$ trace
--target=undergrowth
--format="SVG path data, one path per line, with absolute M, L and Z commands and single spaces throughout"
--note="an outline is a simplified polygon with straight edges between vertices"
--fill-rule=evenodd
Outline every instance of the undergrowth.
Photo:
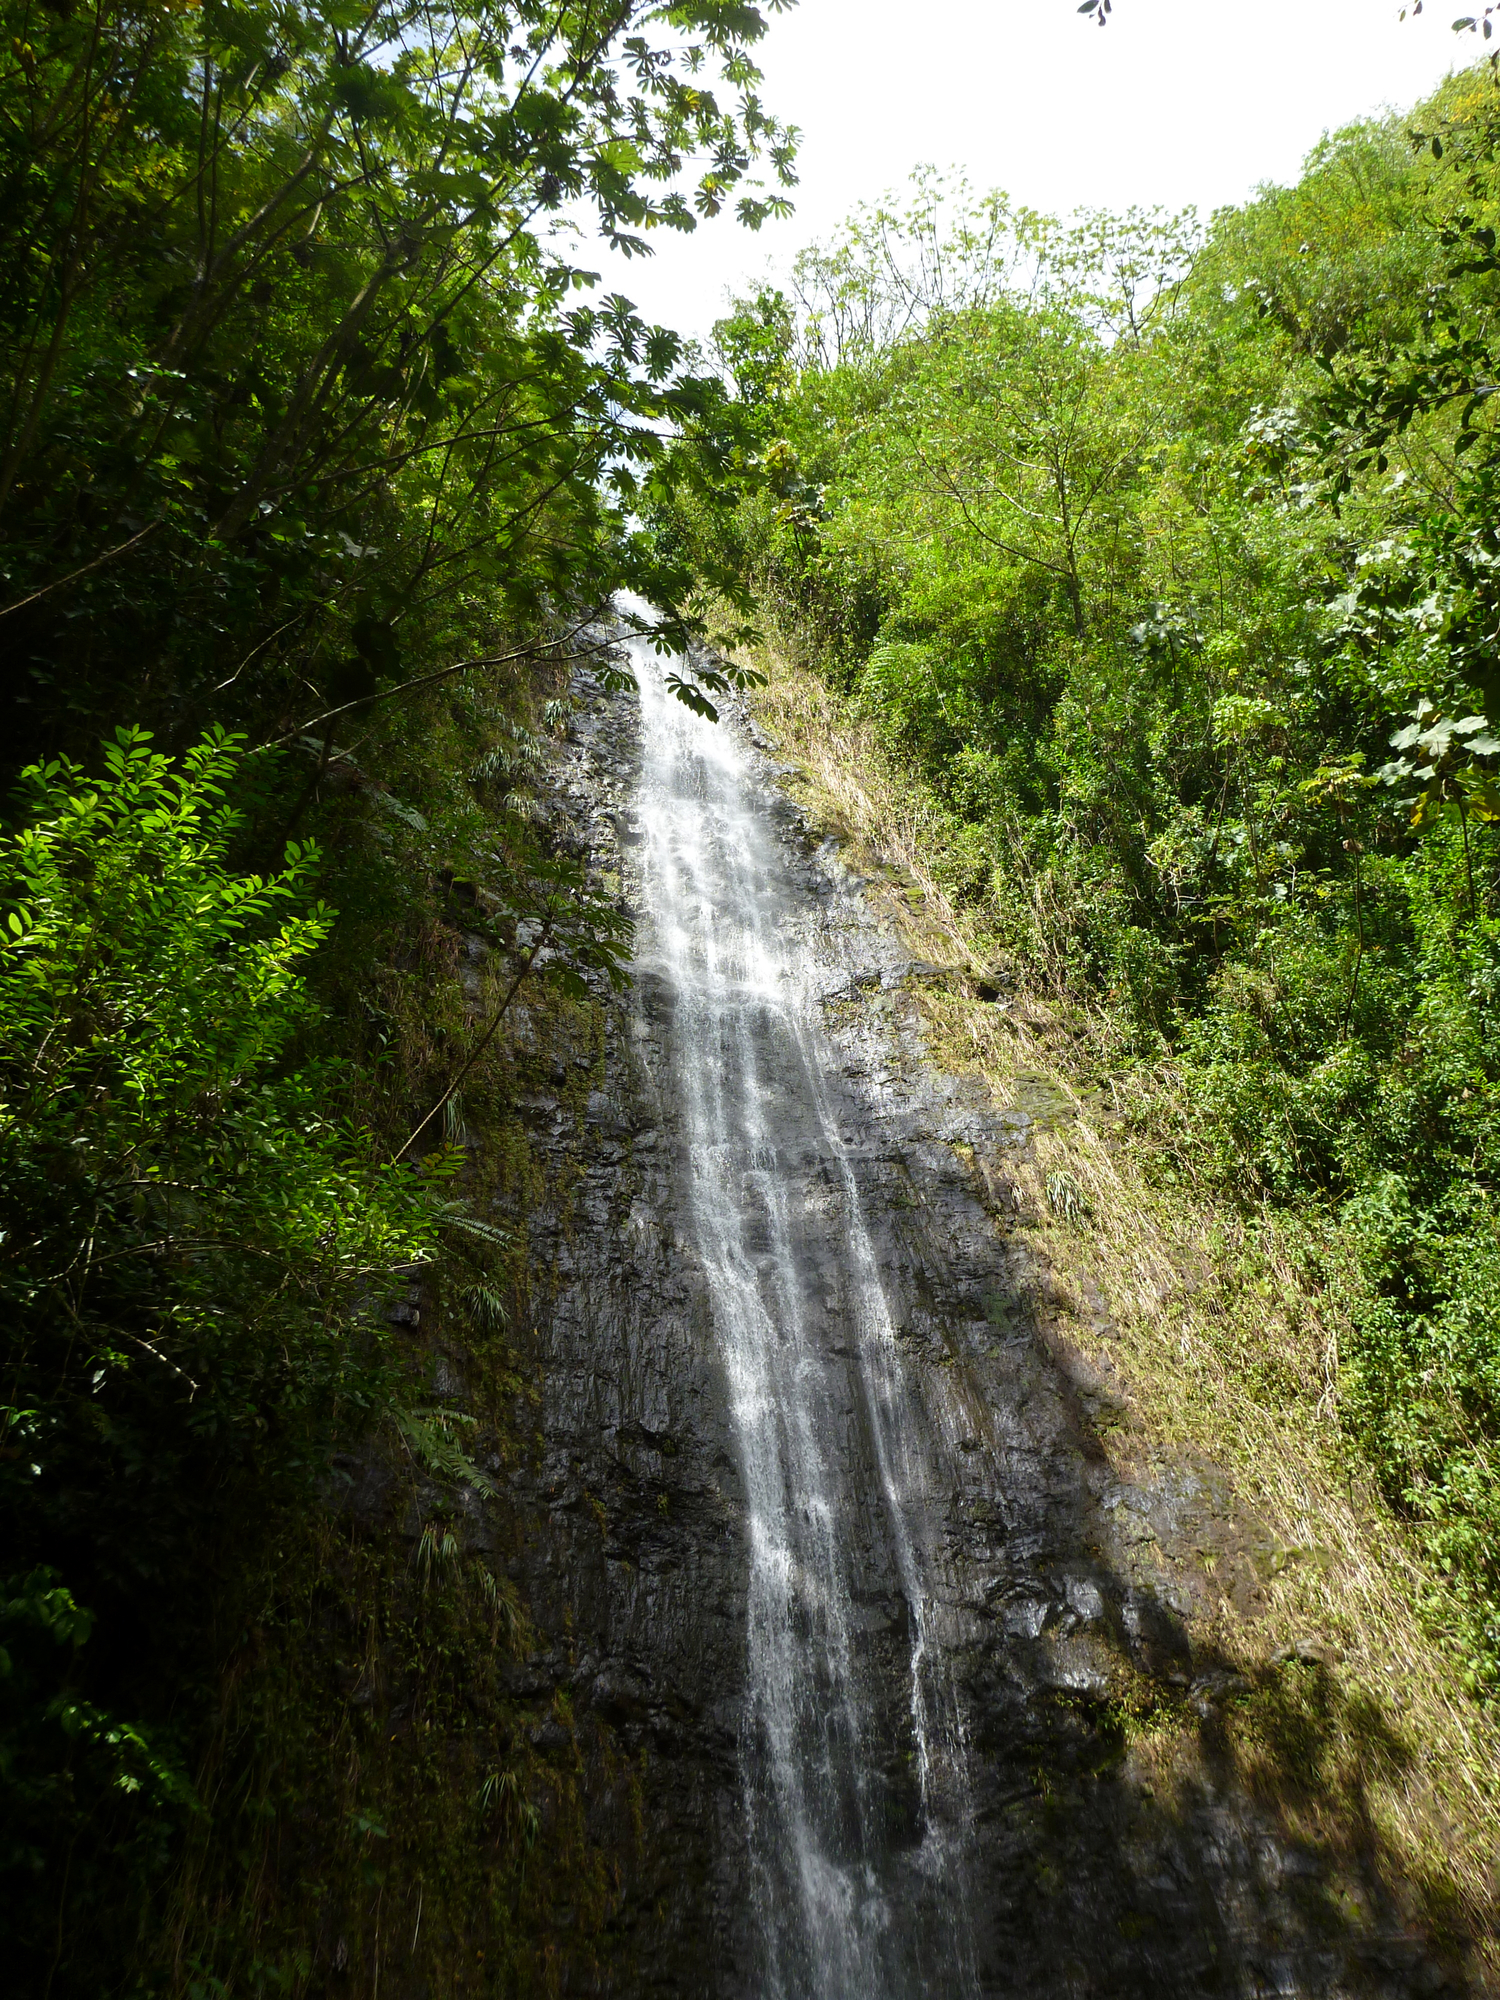
M 6 1483 L 12 1575 L 0 1604 L 0 1774 L 6 1783 L 5 1934 L 24 1991 L 177 1996 L 535 1992 L 606 1953 L 629 1831 L 597 1839 L 597 1795 L 639 1788 L 602 1724 L 576 1725 L 528 1661 L 543 1642 L 511 1577 L 524 1532 L 503 1489 L 537 1445 L 527 1218 L 539 1202 L 565 1214 L 578 1163 L 537 1158 L 517 1102 L 563 1073 L 561 1100 L 579 1111 L 603 1061 L 603 1001 L 627 931 L 621 916 L 537 830 L 534 788 L 568 675 L 563 666 L 429 698 L 418 735 L 374 733 L 353 751 L 258 770 L 229 738 L 175 761 L 127 734 L 97 776 L 60 767 L 36 778 L 37 803 L 16 838 L 21 886 L 3 969 L 12 990 L 0 1179 L 11 1237 Z M 285 828 L 290 807 L 306 834 L 279 874 L 246 874 L 245 860 Z

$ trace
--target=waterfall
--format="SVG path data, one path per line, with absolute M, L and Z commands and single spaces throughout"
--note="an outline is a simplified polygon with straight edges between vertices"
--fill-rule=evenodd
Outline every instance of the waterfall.
M 731 724 L 708 724 L 671 696 L 649 646 L 633 645 L 641 696 L 642 764 L 635 807 L 642 839 L 642 965 L 662 978 L 670 997 L 671 1072 L 686 1155 L 679 1232 L 706 1279 L 743 1479 L 748 1550 L 747 1673 L 739 1754 L 760 1962 L 744 1989 L 768 2000 L 962 2000 L 978 1991 L 966 1908 L 968 1809 L 963 1711 L 933 1643 L 932 1563 L 911 1496 L 931 1480 L 908 1422 L 897 1328 L 860 1197 L 856 1161 L 841 1131 L 839 1090 L 820 1025 L 819 989 L 827 981 L 746 749 Z

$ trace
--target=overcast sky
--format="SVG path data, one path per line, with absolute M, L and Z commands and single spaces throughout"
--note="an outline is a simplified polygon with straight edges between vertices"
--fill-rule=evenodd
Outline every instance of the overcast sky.
M 774 20 L 762 50 L 767 107 L 803 132 L 795 217 L 751 235 L 725 216 L 685 239 L 661 231 L 655 256 L 625 264 L 597 246 L 606 288 L 626 291 L 648 319 L 699 335 L 722 313 L 726 290 L 787 265 L 801 244 L 823 238 L 856 203 L 898 187 L 919 162 L 961 167 L 977 188 L 1004 188 L 1016 201 L 1053 213 L 1080 205 L 1196 207 L 1203 213 L 1246 196 L 1260 182 L 1289 182 L 1320 135 L 1384 105 L 1406 108 L 1481 49 L 1474 37 L 1452 35 L 1453 7 L 1399 22 L 1399 0 L 1122 0 L 1103 32 L 1079 17 L 1071 0 L 803 0 L 793 12 Z

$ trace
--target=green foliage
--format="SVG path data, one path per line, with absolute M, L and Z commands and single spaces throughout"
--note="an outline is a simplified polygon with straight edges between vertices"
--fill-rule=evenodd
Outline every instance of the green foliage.
M 1327 1271 L 1356 1330 L 1340 1383 L 1347 1429 L 1451 1581 L 1437 1610 L 1487 1698 L 1500 1689 L 1495 1149 L 1500 1096 L 1495 1010 L 1500 969 L 1500 680 L 1497 675 L 1500 443 L 1492 390 L 1500 368 L 1500 99 L 1486 71 L 1458 78 L 1412 118 L 1359 126 L 1321 145 L 1300 180 L 1196 229 L 1189 218 L 1084 216 L 1068 227 L 920 176 L 907 209 L 862 209 L 835 243 L 802 259 L 789 295 L 745 300 L 719 330 L 719 357 L 776 476 L 739 500 L 732 530 L 675 499 L 670 524 L 679 547 L 733 543 L 761 602 L 932 788 L 949 827 L 938 870 L 1016 973 L 1107 1014 L 1117 1069 L 1137 1063 L 1143 1096 L 1166 1058 L 1193 1113 L 1171 1165 L 1244 1202 L 1306 1210 L 1334 1241 Z
M 389 1457 L 417 1479 L 487 1491 L 470 1424 L 434 1396 L 383 1317 L 394 1271 L 438 1253 L 468 1281 L 475 1341 L 497 1337 L 511 1241 L 466 1198 L 438 1198 L 471 1128 L 506 1133 L 504 1044 L 514 1009 L 590 1008 L 598 983 L 623 980 L 629 920 L 537 809 L 536 785 L 580 655 L 617 683 L 606 624 L 626 587 L 659 608 L 639 623 L 685 641 L 698 572 L 743 598 L 735 564 L 675 553 L 637 520 L 678 490 L 712 506 L 750 476 L 738 407 L 668 329 L 649 326 L 588 269 L 590 229 L 630 255 L 725 211 L 750 228 L 786 207 L 794 140 L 762 108 L 752 55 L 770 11 L 722 0 L 589 6 L 174 0 L 0 6 L 0 621 L 13 695 L 0 779 L 26 772 L 2 859 L 0 1183 L 6 1358 L 0 1525 L 6 1548 L 0 1742 L 7 1798 L 0 1933 L 21 1986 L 62 1996 L 131 1989 L 153 1966 L 174 1991 L 289 1991 L 312 1965 L 306 1905 L 262 1953 L 246 1883 L 276 1874 L 250 1822 L 295 1823 L 364 1878 L 376 1837 L 320 1823 L 342 1697 L 277 1702 L 267 1690 L 295 1659 L 324 1672 L 313 1585 L 277 1581 L 325 1542 L 334 1449 Z M 677 687 L 698 708 L 745 677 L 707 664 Z M 479 1620 L 453 1679 L 478 1684 Z M 283 1756 L 296 1761 L 302 1796 L 265 1778 Z M 434 1763 L 427 1840 L 450 1799 Z M 391 1579 L 375 1620 L 401 1620 Z M 505 1737 L 497 1698 L 483 1757 Z
M 175 1743 L 159 1747 L 160 1730 L 149 1734 L 100 1710 L 78 1692 L 79 1654 L 94 1628 L 93 1614 L 76 1604 L 55 1570 L 42 1567 L 6 1583 L 0 1605 L 0 1779 L 7 1804 L 0 1870 L 8 1898 L 37 1898 L 54 1921 L 55 1872 L 60 1842 L 75 1847 L 90 1818 L 102 1816 L 126 1851 L 126 1874 L 140 1888 L 161 1877 L 170 1856 L 170 1837 L 198 1805 L 174 1758 Z M 40 1970 L 54 1922 L 35 1923 L 31 1937 L 9 1925 L 8 1945 L 22 1947 L 12 1964 L 20 1977 Z M 86 1849 L 81 1859 L 87 1871 L 93 1858 Z
M 7 642 L 22 683 L 10 765 L 86 743 L 122 713 L 145 719 L 181 746 L 213 721 L 273 736 L 394 694 L 430 672 L 578 632 L 626 582 L 649 592 L 678 632 L 686 580 L 630 530 L 642 490 L 710 476 L 723 451 L 717 385 L 686 373 L 678 337 L 642 322 L 622 295 L 584 302 L 596 278 L 563 254 L 565 208 L 635 255 L 655 228 L 686 230 L 730 205 L 748 227 L 786 205 L 748 177 L 761 156 L 778 184 L 791 178 L 791 142 L 760 107 L 749 52 L 766 25 L 758 10 L 714 0 L 670 10 L 474 3 L 435 11 L 423 5 L 115 4 L 48 9 L 17 0 L 0 9 L 5 89 L 0 114 L 0 354 L 0 574 Z
M 183 1762 L 213 1671 L 211 1607 L 233 1618 L 235 1571 L 267 1521 L 320 1470 L 335 1426 L 388 1404 L 397 1378 L 372 1308 L 395 1267 L 430 1256 L 439 1224 L 440 1167 L 420 1178 L 338 1115 L 348 1087 L 342 1064 L 298 1049 L 317 1017 L 304 972 L 332 917 L 307 896 L 316 850 L 292 845 L 278 874 L 242 875 L 231 860 L 254 775 L 235 739 L 216 732 L 174 764 L 139 731 L 119 732 L 97 778 L 61 759 L 25 772 L 25 816 L 0 847 L 6 902 L 0 949 L 0 1214 L 5 1361 L 0 1491 L 11 1577 L 3 1605 L 4 1940 L 11 1966 L 39 1983 L 70 1935 L 70 1975 L 118 1966 L 147 1920 L 193 1795 Z

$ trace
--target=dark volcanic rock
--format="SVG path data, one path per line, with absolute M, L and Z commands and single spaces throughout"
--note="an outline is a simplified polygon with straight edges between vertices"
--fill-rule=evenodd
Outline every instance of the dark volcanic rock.
M 889 1306 L 902 1398 L 903 1489 L 935 1665 L 965 1739 L 961 1896 L 973 1946 L 951 1984 L 925 1984 L 919 1947 L 881 1992 L 1055 1996 L 1408 1995 L 1466 1991 L 1409 1923 L 1372 1834 L 1351 1825 L 1321 1848 L 1296 1838 L 1282 1800 L 1237 1772 L 1221 1726 L 1226 1704 L 1281 1697 L 1194 1648 L 1194 1576 L 1172 1554 L 1209 1544 L 1223 1552 L 1238 1609 L 1254 1612 L 1258 1531 L 1212 1467 L 1180 1463 L 1147 1486 L 1120 1479 L 1098 1441 L 1121 1385 L 1057 1330 L 1048 1271 L 1017 1226 L 1008 1169 L 1055 1103 L 995 1107 L 973 1084 L 938 1073 L 924 1056 L 920 990 L 947 975 L 909 959 L 879 925 L 830 842 L 817 847 L 775 791 L 775 770 L 730 716 L 765 804 L 766 896 L 819 1001 L 815 1056 Z M 567 1201 L 529 1216 L 542 1403 L 530 1416 L 538 1448 L 506 1477 L 519 1537 L 510 1564 L 544 1639 L 516 1679 L 537 1696 L 537 1745 L 562 1755 L 545 1702 L 560 1687 L 596 1735 L 587 1777 L 599 1841 L 619 1856 L 609 1950 L 567 1974 L 565 1990 L 743 2000 L 776 1991 L 757 1929 L 746 1773 L 749 1575 L 744 1454 L 693 1208 L 678 1036 L 682 1004 L 644 910 L 643 839 L 631 805 L 640 752 L 636 704 L 590 692 L 556 773 L 554 817 L 575 827 L 598 873 L 615 873 L 643 927 L 634 989 L 611 998 L 603 1068 L 580 1113 L 549 1096 L 527 1107 L 535 1149 L 581 1169 Z M 869 1783 L 884 1807 L 887 1880 L 911 1900 L 888 1913 L 895 1926 L 953 1921 L 953 1904 L 922 1878 L 923 1804 L 914 1764 L 909 1688 L 914 1612 L 877 1466 L 856 1274 L 831 1255 L 848 1198 L 838 1160 L 814 1144 L 795 1073 L 765 1075 L 764 1100 L 830 1409 L 845 1413 L 830 1451 L 840 1470 L 861 1684 L 870 1690 Z M 1132 1750 L 1127 1718 L 1155 1715 L 1191 1748 L 1164 1782 Z M 1299 1715 L 1319 1713 L 1319 1662 L 1286 1662 Z M 794 1968 L 785 1992 L 825 1991 Z M 1318 1754 L 1293 1732 L 1288 1763 Z M 745 1255 L 756 1256 L 755 1217 L 747 1207 Z

